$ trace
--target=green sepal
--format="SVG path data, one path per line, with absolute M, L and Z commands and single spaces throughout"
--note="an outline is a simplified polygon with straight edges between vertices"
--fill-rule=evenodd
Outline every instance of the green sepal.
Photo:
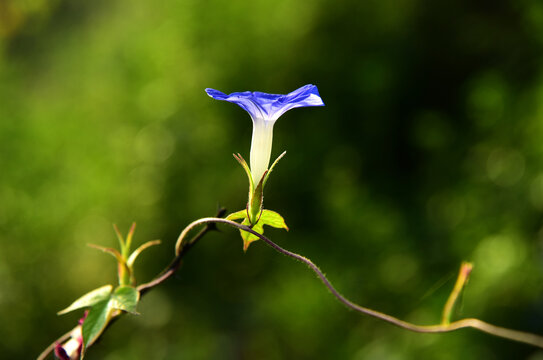
M 247 175 L 249 182 L 249 198 L 253 192 L 254 188 L 254 184 L 252 174 L 250 170 L 249 166 L 242 156 L 238 153 L 239 154 L 233 154 L 234 158 L 238 161 L 245 171 Z
M 127 258 L 130 251 L 131 246 L 134 233 L 135 232 L 136 224 L 137 223 L 133 222 L 125 240 L 125 245 L 122 252 L 123 258 Z
M 89 246 L 107 253 L 113 256 L 117 260 L 118 266 L 118 276 L 120 285 L 134 285 L 135 281 L 133 267 L 134 262 L 141 252 L 151 246 L 159 244 L 160 240 L 149 241 L 140 246 L 129 255 L 132 241 L 136 225 L 137 224 L 133 222 L 125 240 L 120 232 L 117 226 L 113 225 L 116 234 L 120 245 L 121 251 L 116 250 L 116 249 L 93 244 L 89 244 Z
M 162 242 L 159 240 L 152 240 L 154 241 L 149 241 L 143 244 L 136 249 L 129 257 L 126 263 L 129 268 L 132 269 L 134 263 L 137 257 L 146 249 L 152 246 L 160 244 Z
M 285 156 L 286 152 L 285 150 L 284 152 L 279 155 L 273 163 L 272 165 L 266 173 L 265 172 L 263 183 L 263 188 L 266 184 L 270 174 L 273 170 L 277 163 Z
M 138 290 L 134 287 L 130 286 L 118 286 L 115 290 L 111 296 L 109 304 L 110 308 L 124 311 L 129 312 L 133 314 L 138 314 L 136 310 L 140 295 Z
M 131 245 L 136 226 L 136 222 L 133 222 L 125 240 L 116 224 L 113 225 L 114 229 L 115 232 L 119 242 L 122 256 L 123 259 L 126 259 L 130 250 Z
M 247 213 L 248 213 L 248 218 L 250 222 L 250 227 L 255 226 L 258 222 L 262 212 L 263 202 L 263 196 L 264 180 L 268 171 L 266 171 L 256 187 L 249 197 Z
M 100 335 L 104 330 L 107 325 L 111 316 L 112 309 L 109 305 L 109 299 L 105 299 L 95 304 L 90 308 L 88 313 L 82 325 L 82 332 L 84 348 L 85 348 L 92 344 Z
M 125 261 L 124 260 L 122 254 L 116 249 L 108 247 L 104 247 L 99 245 L 93 244 L 87 244 L 89 247 L 102 251 L 111 255 L 120 263 Z
M 113 285 L 106 285 L 99 288 L 93 290 L 82 296 L 73 302 L 71 305 L 57 313 L 58 315 L 62 315 L 67 313 L 81 308 L 90 307 L 102 301 L 107 300 L 110 296 L 113 289 Z
M 256 224 L 262 206 L 263 190 L 263 181 L 264 176 L 259 182 L 255 189 L 255 187 L 252 174 L 249 167 L 247 163 L 241 155 L 242 154 L 233 154 L 234 158 L 238 161 L 245 171 L 249 181 L 249 191 L 247 209 L 248 216 L 251 224 Z
M 278 162 L 287 153 L 285 151 L 278 156 L 269 169 L 265 171 L 261 179 L 260 178 L 255 188 L 254 180 L 249 166 L 240 154 L 234 154 L 234 158 L 239 162 L 245 171 L 249 180 L 249 194 L 247 206 L 247 218 L 249 221 L 248 226 L 253 227 L 258 223 L 263 210 L 263 190 L 266 184 L 270 174 Z M 236 219 L 242 219 L 240 214 Z
M 125 243 L 124 238 L 121 233 L 117 225 L 113 223 L 113 227 L 120 245 L 121 252 L 124 252 L 125 247 Z

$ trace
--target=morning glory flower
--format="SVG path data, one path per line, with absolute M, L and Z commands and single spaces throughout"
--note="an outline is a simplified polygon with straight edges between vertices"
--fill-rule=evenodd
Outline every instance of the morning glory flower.
M 269 94 L 260 92 L 237 92 L 227 95 L 219 91 L 210 88 L 206 89 L 206 93 L 214 99 L 227 101 L 238 105 L 248 112 L 252 119 L 253 123 L 253 131 L 250 155 L 250 168 L 255 186 L 259 183 L 268 167 L 271 155 L 273 132 L 273 127 L 278 118 L 287 111 L 295 107 L 325 106 L 315 85 L 306 85 L 286 95 Z

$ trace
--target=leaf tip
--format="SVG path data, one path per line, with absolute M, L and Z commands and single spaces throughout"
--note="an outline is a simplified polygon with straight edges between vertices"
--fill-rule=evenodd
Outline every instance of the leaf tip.
M 248 241 L 244 241 L 243 244 L 243 249 L 244 253 L 246 253 L 250 244 L 250 242 Z

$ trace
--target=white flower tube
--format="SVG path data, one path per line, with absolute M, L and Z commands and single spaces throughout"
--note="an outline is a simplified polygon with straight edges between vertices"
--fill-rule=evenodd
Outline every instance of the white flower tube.
M 268 120 L 257 118 L 253 118 L 253 130 L 250 154 L 250 168 L 255 186 L 260 182 L 265 172 L 268 168 L 271 156 L 273 133 L 273 127 L 276 120 Z

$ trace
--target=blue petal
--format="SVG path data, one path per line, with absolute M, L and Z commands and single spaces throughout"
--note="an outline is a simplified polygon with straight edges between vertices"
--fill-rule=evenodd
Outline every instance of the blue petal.
M 206 93 L 211 97 L 218 100 L 223 100 L 237 104 L 249 113 L 253 119 L 257 118 L 269 120 L 275 120 L 285 112 L 293 108 L 299 107 L 318 106 L 323 106 L 324 104 L 319 94 L 316 86 L 312 85 L 306 85 L 286 95 L 270 94 L 259 92 L 237 92 L 227 95 L 219 91 L 212 89 L 206 89 Z

